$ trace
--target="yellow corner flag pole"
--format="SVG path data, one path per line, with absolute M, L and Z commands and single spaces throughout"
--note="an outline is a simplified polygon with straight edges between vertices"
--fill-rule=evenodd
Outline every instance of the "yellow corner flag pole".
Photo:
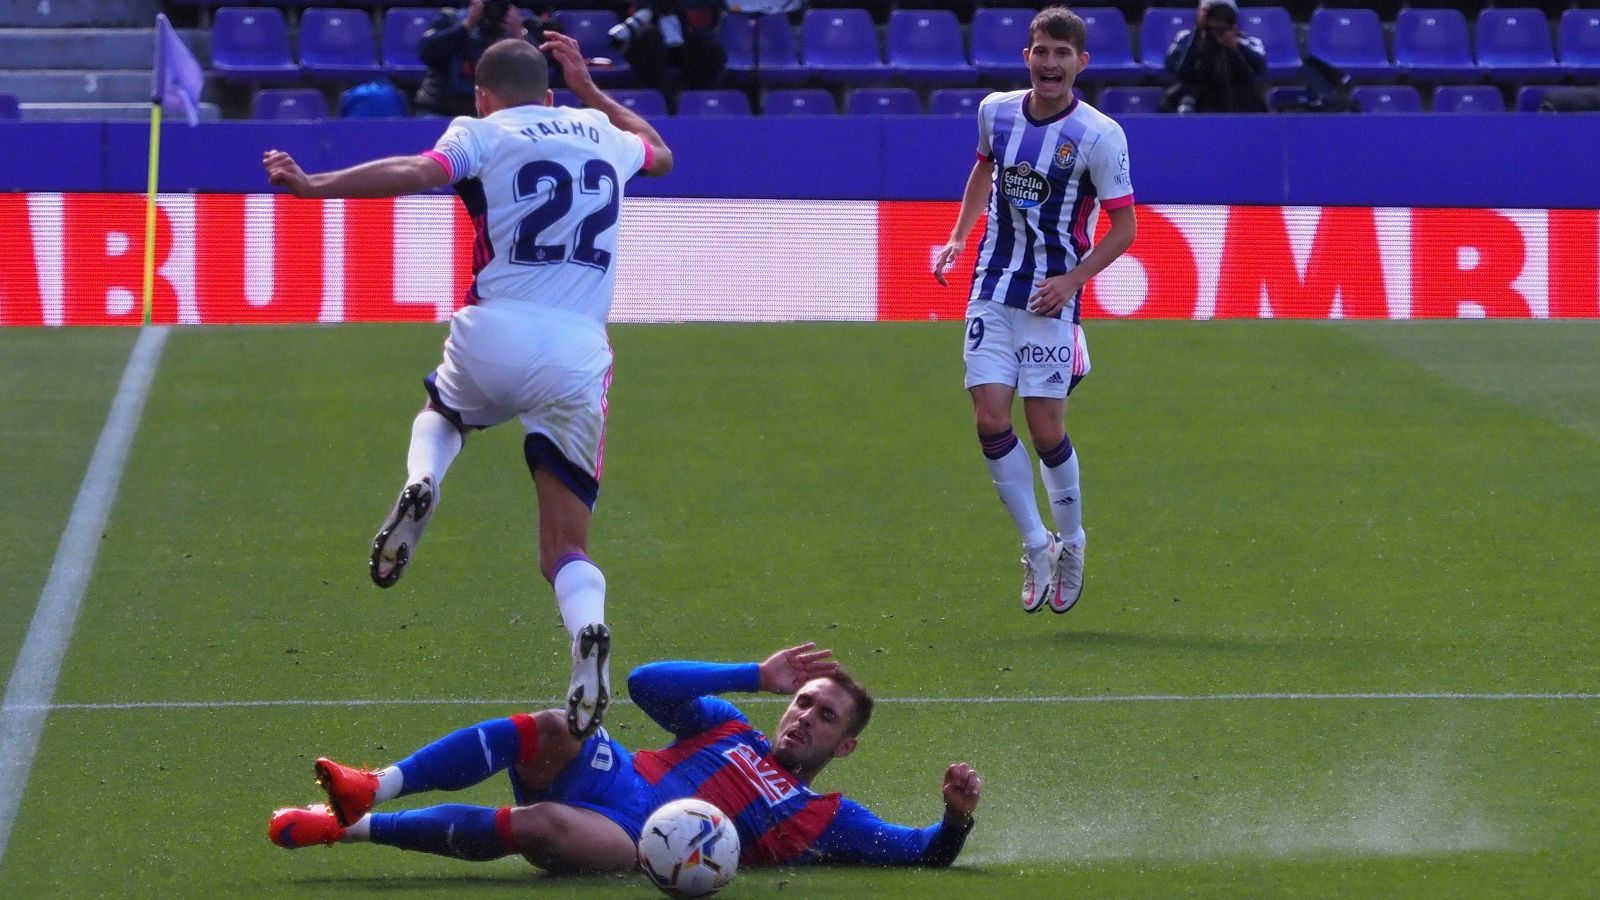
M 149 164 L 148 168 L 142 291 L 143 309 L 143 325 L 150 325 L 152 321 L 156 220 L 156 200 L 159 164 L 160 128 L 162 113 L 162 104 L 156 101 L 152 106 L 152 111 L 149 144 Z

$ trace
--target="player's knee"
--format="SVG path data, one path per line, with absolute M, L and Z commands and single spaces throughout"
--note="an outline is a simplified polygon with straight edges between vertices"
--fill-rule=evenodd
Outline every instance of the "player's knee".
M 978 407 L 975 411 L 977 429 L 980 435 L 993 435 L 1011 430 L 1012 422 L 1009 409 L 1001 410 L 994 410 Z

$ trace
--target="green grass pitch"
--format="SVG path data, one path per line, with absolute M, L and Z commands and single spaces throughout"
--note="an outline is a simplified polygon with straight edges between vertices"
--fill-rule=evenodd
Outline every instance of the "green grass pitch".
M 986 779 L 978 827 L 952 872 L 782 868 L 741 872 L 729 896 L 1591 896 L 1600 882 L 1600 562 L 1600 332 L 1593 323 L 1116 323 L 1089 325 L 1094 370 L 1070 405 L 1068 427 L 1082 455 L 1089 542 L 1087 592 L 1070 616 L 1020 613 L 1016 538 L 982 466 L 960 380 L 960 325 L 618 326 L 605 476 L 591 552 L 608 574 L 616 673 L 663 656 L 747 660 L 806 638 L 831 646 L 884 701 L 858 752 L 819 780 L 900 821 L 932 822 L 944 765 L 968 759 Z M 366 580 L 366 543 L 403 480 L 404 445 L 443 327 L 175 329 L 160 362 L 0 871 L 0 896 L 354 896 L 655 895 L 641 876 L 551 879 L 516 859 L 476 865 L 364 845 L 282 852 L 265 839 L 271 809 L 314 800 L 313 757 L 383 765 L 444 732 L 494 715 L 552 705 L 565 685 L 567 642 L 534 561 L 534 507 L 514 425 L 473 437 L 444 484 L 440 510 L 407 578 L 386 592 Z M 10 673 L 135 334 L 108 330 L 0 330 L 0 664 Z M 656 746 L 662 737 L 626 703 L 608 721 L 627 744 Z M 466 792 L 401 802 L 509 802 L 500 779 Z M 772 725 L 781 708 L 773 697 L 746 705 L 757 724 Z

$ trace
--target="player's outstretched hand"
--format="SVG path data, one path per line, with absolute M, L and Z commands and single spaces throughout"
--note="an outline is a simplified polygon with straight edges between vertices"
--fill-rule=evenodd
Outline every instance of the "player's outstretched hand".
M 934 262 L 933 273 L 935 278 L 941 286 L 948 286 L 946 275 L 956 259 L 965 247 L 962 242 L 950 241 L 939 252 Z
M 269 149 L 263 156 L 263 165 L 270 183 L 283 188 L 293 195 L 299 197 L 311 197 L 311 185 L 307 175 L 287 152 Z
M 838 663 L 830 658 L 832 654 L 831 649 L 816 650 L 815 642 L 809 642 L 779 651 L 759 665 L 759 687 L 761 691 L 783 694 L 793 694 L 811 680 L 833 673 L 839 669 Z
M 975 769 L 969 763 L 958 763 L 950 765 L 945 774 L 942 792 L 946 807 L 945 819 L 953 824 L 965 826 L 971 819 L 974 811 L 979 802 L 982 790 L 982 781 Z
M 539 50 L 550 55 L 561 68 L 566 85 L 580 98 L 585 98 L 597 90 L 591 77 L 577 40 L 568 35 L 547 30 L 545 42 L 539 46 Z

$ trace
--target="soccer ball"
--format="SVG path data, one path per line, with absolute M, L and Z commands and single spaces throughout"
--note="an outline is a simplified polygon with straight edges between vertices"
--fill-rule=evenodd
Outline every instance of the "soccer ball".
M 646 819 L 638 846 L 638 859 L 641 868 L 661 890 L 672 896 L 687 897 L 708 896 L 726 886 L 734 877 L 741 850 L 739 838 L 731 819 L 711 804 L 692 797 L 664 804 Z

